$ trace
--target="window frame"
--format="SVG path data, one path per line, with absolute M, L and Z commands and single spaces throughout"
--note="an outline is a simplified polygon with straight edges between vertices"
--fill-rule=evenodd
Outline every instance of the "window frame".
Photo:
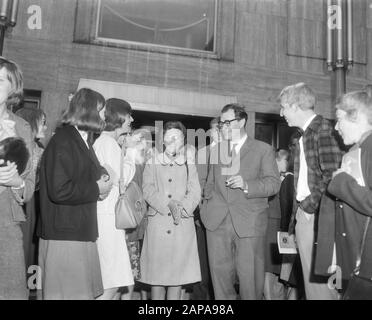
M 109 41 L 105 38 L 96 38 L 98 29 L 99 19 L 100 0 L 76 0 L 75 26 L 73 42 L 79 44 L 85 44 L 109 47 L 132 50 L 179 55 L 202 58 L 216 59 L 226 61 L 234 61 L 234 56 L 236 0 L 216 0 L 217 4 L 216 8 L 217 14 L 215 18 L 215 32 L 214 51 L 208 51 L 175 47 L 122 40 L 113 39 Z
M 97 6 L 97 11 L 95 28 L 94 33 L 94 41 L 98 43 L 104 43 L 108 42 L 116 44 L 123 47 L 132 47 L 133 45 L 144 50 L 148 50 L 152 48 L 155 48 L 161 51 L 165 50 L 167 52 L 175 50 L 180 51 L 190 52 L 190 54 L 195 53 L 213 55 L 215 56 L 217 53 L 217 45 L 218 41 L 217 34 L 217 29 L 219 17 L 218 14 L 221 0 L 213 0 L 215 4 L 215 14 L 213 30 L 214 30 L 214 36 L 213 51 L 200 50 L 196 49 L 192 49 L 181 47 L 171 46 L 153 43 L 139 42 L 137 41 L 123 40 L 111 38 L 99 37 L 98 34 L 99 33 L 100 17 L 102 0 L 98 0 Z

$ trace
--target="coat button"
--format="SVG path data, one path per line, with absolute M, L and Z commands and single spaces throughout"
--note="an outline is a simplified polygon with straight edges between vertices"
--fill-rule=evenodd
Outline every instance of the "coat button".
M 171 216 L 171 213 L 168 213 L 168 216 Z
M 170 166 L 173 167 L 173 163 L 171 163 Z
M 342 209 L 343 207 L 342 203 L 339 207 Z
M 171 198 L 173 196 L 169 194 L 168 197 L 169 198 Z
M 345 237 L 346 237 L 346 233 L 342 233 L 342 236 Z
M 167 181 L 172 182 L 172 179 L 171 178 Z
M 171 230 L 168 230 L 167 233 L 170 234 L 171 232 Z

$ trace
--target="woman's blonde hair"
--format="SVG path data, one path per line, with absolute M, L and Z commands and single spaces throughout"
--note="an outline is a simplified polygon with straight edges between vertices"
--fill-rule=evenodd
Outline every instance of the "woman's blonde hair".
M 15 107 L 19 105 L 23 98 L 23 76 L 21 71 L 18 65 L 14 62 L 3 57 L 0 57 L 0 70 L 4 67 L 7 73 L 7 78 L 11 85 L 11 91 L 7 99 L 6 104 L 7 108 L 11 110 Z
M 347 118 L 351 121 L 356 121 L 358 113 L 361 112 L 366 115 L 368 121 L 372 126 L 372 85 L 368 85 L 361 90 L 353 91 L 345 94 L 341 96 L 337 104 L 336 105 L 336 109 L 342 110 L 346 112 Z

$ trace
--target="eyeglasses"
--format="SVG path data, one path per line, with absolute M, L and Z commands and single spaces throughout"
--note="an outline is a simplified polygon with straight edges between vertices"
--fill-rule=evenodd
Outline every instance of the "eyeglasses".
M 225 124 L 228 128 L 229 126 L 230 128 L 231 122 L 238 120 L 240 120 L 240 118 L 236 118 L 231 120 L 219 121 L 218 124 L 218 128 L 221 129 Z

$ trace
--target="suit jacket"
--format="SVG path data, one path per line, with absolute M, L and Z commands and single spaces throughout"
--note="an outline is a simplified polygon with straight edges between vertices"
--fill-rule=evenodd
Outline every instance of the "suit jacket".
M 15 121 L 15 129 L 16 135 L 24 140 L 30 155 L 26 168 L 21 176 L 25 183 L 25 187 L 19 191 L 13 190 L 9 187 L 0 194 L 1 213 L 0 216 L 0 227 L 16 224 L 25 220 L 25 216 L 22 207 L 23 204 L 31 199 L 33 195 L 35 186 L 35 170 L 33 170 L 32 161 L 33 157 L 32 148 L 32 137 L 30 125 L 23 119 L 17 116 L 9 110 L 9 120 Z
M 319 230 L 318 234 L 315 264 L 315 272 L 319 274 L 327 274 L 328 268 L 331 264 L 332 260 L 333 246 L 336 241 L 337 265 L 341 267 L 342 274 L 342 278 L 348 280 L 352 272 L 356 265 L 356 257 L 359 250 L 362 237 L 367 217 L 372 215 L 372 135 L 371 133 L 360 145 L 361 151 L 361 164 L 365 187 L 360 186 L 354 178 L 346 173 L 340 173 L 333 178 L 328 187 L 328 191 L 337 198 L 337 203 L 330 201 L 325 196 L 322 200 L 319 215 Z M 362 257 L 360 269 L 360 276 L 368 278 L 372 278 L 372 223 L 370 223 L 366 239 L 364 253 Z
M 213 231 L 217 229 L 230 212 L 234 227 L 238 235 L 242 237 L 264 236 L 266 232 L 268 217 L 267 209 L 268 207 L 268 197 L 277 193 L 280 187 L 280 179 L 274 153 L 270 145 L 248 137 L 238 153 L 228 165 L 227 148 L 227 142 L 221 142 L 212 148 L 210 157 L 211 161 L 209 174 L 205 188 L 206 210 L 201 210 L 201 217 L 204 224 L 208 230 Z M 240 174 L 247 183 L 249 188 L 248 195 L 239 189 L 233 189 L 226 187 L 225 182 L 227 177 L 236 174 Z M 220 155 L 217 160 L 216 154 Z M 228 168 L 233 169 L 229 172 Z
M 199 180 L 200 185 L 202 193 L 202 197 L 203 196 L 204 190 L 205 185 L 206 185 L 208 174 L 210 150 L 211 146 L 209 145 L 202 148 L 197 152 L 197 156 L 196 161 Z
M 38 235 L 42 238 L 46 240 L 92 241 L 96 241 L 98 236 L 97 217 L 97 201 L 99 197 L 99 189 L 96 182 L 100 177 L 100 166 L 92 148 L 89 150 L 87 146 L 77 130 L 72 126 L 65 126 L 58 129 L 56 133 L 51 139 L 43 154 L 40 170 L 40 202 L 41 216 L 38 226 Z

